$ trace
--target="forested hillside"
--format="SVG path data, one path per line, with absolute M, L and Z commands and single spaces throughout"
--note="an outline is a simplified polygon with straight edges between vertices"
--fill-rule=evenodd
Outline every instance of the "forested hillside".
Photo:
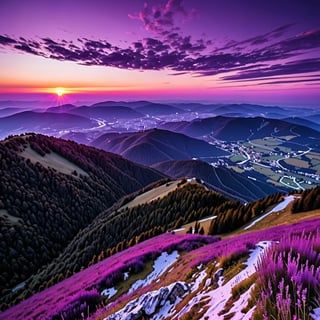
M 154 129 L 141 132 L 119 133 L 107 133 L 100 136 L 91 142 L 91 145 L 123 156 L 128 159 L 142 164 L 149 165 L 164 161 L 172 160 L 176 159 L 177 160 L 207 157 L 224 156 L 229 154 L 229 153 L 210 144 L 202 140 L 192 138 L 183 134 L 181 134 L 165 130 Z
M 166 196 L 150 202 L 142 203 L 132 207 L 126 205 L 132 198 L 131 196 L 115 205 L 111 208 L 98 216 L 91 224 L 77 234 L 64 251 L 52 263 L 45 267 L 36 275 L 28 280 L 26 288 L 30 292 L 36 292 L 52 285 L 90 265 L 156 235 L 178 228 L 187 223 L 193 222 L 209 216 L 218 216 L 214 221 L 220 221 L 210 228 L 212 234 L 224 233 L 233 230 L 247 223 L 251 219 L 260 215 L 271 205 L 279 202 L 282 195 L 278 194 L 257 201 L 245 206 L 237 201 L 230 200 L 218 193 L 207 189 L 199 183 L 182 181 L 177 189 L 171 192 Z M 4 301 L 8 302 L 13 300 L 14 294 L 10 294 Z M 28 294 L 25 290 L 23 295 Z
M 304 190 L 301 194 L 299 198 L 294 201 L 292 208 L 292 213 L 297 213 L 311 210 L 318 209 L 320 208 L 320 186 L 317 187 L 312 189 L 310 189 Z
M 39 273 L 30 280 L 27 287 L 32 293 L 56 283 L 91 264 L 98 262 L 104 258 L 147 239 L 171 229 L 181 226 L 185 222 L 190 222 L 213 213 L 216 207 L 217 208 L 229 200 L 217 193 L 209 190 L 198 184 L 185 184 L 161 199 L 146 203 L 133 207 L 126 207 L 121 200 L 118 206 L 117 205 L 103 213 L 84 229 L 79 232 L 70 243 L 61 255 L 50 264 L 42 269 Z M 14 295 L 10 294 L 4 301 L 8 302 L 12 300 Z
M 35 272 L 40 267 L 48 263 L 62 251 L 78 232 L 92 222 L 95 217 L 123 196 L 139 189 L 152 182 L 164 178 L 161 174 L 155 171 L 128 161 L 119 156 L 69 141 L 41 135 L 30 134 L 19 137 L 12 137 L 0 142 L 0 244 L 0 287 L 2 295 Z

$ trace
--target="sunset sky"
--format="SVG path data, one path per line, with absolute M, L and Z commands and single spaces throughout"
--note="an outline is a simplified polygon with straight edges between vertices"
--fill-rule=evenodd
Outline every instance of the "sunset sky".
M 220 102 L 246 102 L 272 104 L 320 106 L 320 0 L 270 0 L 266 1 L 252 0 L 166 0 L 162 1 L 118 0 L 98 0 L 82 1 L 60 0 L 51 1 L 43 0 L 0 0 L 0 100 L 12 100 L 48 99 L 59 92 L 71 101 L 90 100 L 190 100 Z

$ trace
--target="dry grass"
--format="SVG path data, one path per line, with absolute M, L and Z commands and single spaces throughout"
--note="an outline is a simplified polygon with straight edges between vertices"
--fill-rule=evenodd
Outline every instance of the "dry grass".
M 224 280 L 222 285 L 224 285 L 238 274 L 247 267 L 245 263 L 248 259 L 249 255 L 248 256 L 241 258 L 233 265 L 225 270 L 223 271 Z
M 30 159 L 31 162 L 36 163 L 38 162 L 45 167 L 50 167 L 61 173 L 69 175 L 71 175 L 74 177 L 79 177 L 74 175 L 73 176 L 72 172 L 77 171 L 78 175 L 80 174 L 85 176 L 89 175 L 82 169 L 75 164 L 66 159 L 59 155 L 53 152 L 50 153 L 43 156 L 40 155 L 36 152 L 29 146 L 20 155 L 27 159 Z
M 306 154 L 306 157 L 310 159 L 313 159 L 320 160 L 320 154 L 315 152 L 308 152 L 310 153 Z
M 279 138 L 284 139 L 284 140 L 289 141 L 293 139 L 294 138 L 295 138 L 297 137 L 293 135 L 289 135 L 287 136 L 279 136 Z
M 138 196 L 123 207 L 127 207 L 130 208 L 143 204 L 148 203 L 157 199 L 160 198 L 160 199 L 164 197 L 169 193 L 177 189 L 178 185 L 181 181 L 182 180 L 178 180 L 176 181 L 172 181 L 164 184 L 160 186 L 146 192 Z
M 245 170 L 240 168 L 237 166 L 230 166 L 228 167 L 234 170 L 234 171 L 239 173 L 243 173 Z
M 295 158 L 290 158 L 283 160 L 290 165 L 303 168 L 309 168 L 309 163 L 306 161 Z
M 203 315 L 205 314 L 209 307 L 207 305 L 210 300 L 210 298 L 208 299 L 203 299 L 198 302 L 192 306 L 190 310 L 184 314 L 183 315 L 180 319 L 181 320 L 198 320 L 203 319 Z
M 270 137 L 267 137 L 263 139 L 255 139 L 251 141 L 253 145 L 254 144 L 262 146 L 261 147 L 265 146 L 269 146 L 271 147 L 280 145 L 282 142 L 274 138 Z
M 197 221 L 200 225 L 200 230 L 202 226 L 204 229 L 204 234 L 208 234 L 211 222 L 213 218 L 210 218 L 210 220 L 208 220 L 205 218 L 203 220 L 205 219 L 205 221 L 200 221 L 202 220 Z M 194 228 L 195 224 L 195 222 L 191 222 L 191 223 L 186 224 L 181 227 L 181 230 L 175 232 L 178 234 L 186 234 L 188 230 L 192 227 Z M 207 218 L 209 219 L 209 217 Z M 183 228 L 185 229 L 182 229 Z
M 285 225 L 296 223 L 305 220 L 319 218 L 320 216 L 320 209 L 294 214 L 291 213 L 292 203 L 290 203 L 285 209 L 279 212 L 272 213 L 262 220 L 258 222 L 248 230 L 244 230 L 243 227 L 231 233 L 223 235 L 223 238 L 231 237 L 245 233 L 249 233 L 253 231 L 257 231 L 269 228 L 274 226 Z
M 126 280 L 122 281 L 114 287 L 116 288 L 117 292 L 113 297 L 108 300 L 108 303 L 114 301 L 125 293 L 128 292 L 132 285 L 138 280 L 142 280 L 146 278 L 153 270 L 153 261 L 151 260 L 147 262 L 146 262 L 142 271 L 136 274 L 130 274 L 129 278 Z
M 283 186 L 284 185 L 279 182 L 271 179 L 267 179 L 267 182 L 276 186 L 283 187 Z

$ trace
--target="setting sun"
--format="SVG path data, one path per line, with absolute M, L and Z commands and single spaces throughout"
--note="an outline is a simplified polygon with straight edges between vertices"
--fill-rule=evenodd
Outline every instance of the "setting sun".
M 55 88 L 55 90 L 54 90 L 58 97 L 59 96 L 60 97 L 64 95 L 65 93 L 66 95 L 66 90 L 64 88 L 58 87 L 60 88 Z

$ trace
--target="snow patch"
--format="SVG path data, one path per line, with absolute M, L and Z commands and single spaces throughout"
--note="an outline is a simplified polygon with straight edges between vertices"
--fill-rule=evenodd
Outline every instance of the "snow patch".
M 218 217 L 216 216 L 210 216 L 212 217 L 205 218 L 201 220 L 199 220 L 200 223 L 203 222 L 209 221 L 214 219 Z
M 206 269 L 202 271 L 198 274 L 197 275 L 194 282 L 192 283 L 191 290 L 193 292 L 197 290 L 207 275 Z
M 111 288 L 106 289 L 101 292 L 101 295 L 108 297 L 106 298 L 110 298 L 112 297 L 117 293 L 117 289 L 116 289 L 113 287 Z
M 245 314 L 240 311 L 244 308 L 245 308 L 250 297 L 250 293 L 254 285 L 252 285 L 246 292 L 241 295 L 239 299 L 235 302 L 233 307 L 232 307 L 228 313 L 232 313 L 234 312 L 235 314 L 232 319 L 235 320 L 250 320 L 253 312 L 254 310 L 254 308 L 250 309 L 250 311 Z
M 315 320 L 320 320 L 320 308 L 317 308 L 313 310 L 312 314 L 310 314 L 311 318 Z
M 177 232 L 185 230 L 185 228 L 183 227 L 181 228 L 180 228 L 172 230 L 173 232 Z
M 219 278 L 218 283 L 219 287 L 209 291 L 207 286 L 193 298 L 188 303 L 178 314 L 178 318 L 190 310 L 192 306 L 201 300 L 209 299 L 207 303 L 208 309 L 202 318 L 209 320 L 224 320 L 224 315 L 218 316 L 219 312 L 224 308 L 225 304 L 231 296 L 231 291 L 234 286 L 254 273 L 258 262 L 265 251 L 270 245 L 272 241 L 267 241 L 265 242 L 260 242 L 256 245 L 255 249 L 251 250 L 249 257 L 246 263 L 247 267 L 243 270 L 235 277 L 223 285 L 222 269 L 218 270 L 215 275 L 215 281 L 218 276 Z M 235 316 L 231 319 L 238 320 L 247 320 L 251 317 L 253 310 L 250 310 L 249 315 L 241 314 L 241 309 L 245 307 L 247 303 L 250 293 L 250 289 L 247 292 L 243 294 L 239 300 L 235 304 L 229 312 L 236 312 Z M 204 269 L 200 274 L 191 288 L 192 292 L 196 291 L 202 281 L 207 275 Z M 209 285 L 209 281 L 205 283 Z
M 164 252 L 154 261 L 153 270 L 146 278 L 142 280 L 138 280 L 134 283 L 132 285 L 130 289 L 129 288 L 129 293 L 131 293 L 141 287 L 148 285 L 153 281 L 160 277 L 179 257 L 179 253 L 176 250 L 171 253 Z
M 291 195 L 284 198 L 284 200 L 271 210 L 265 214 L 255 220 L 249 225 L 244 228 L 244 230 L 247 230 L 254 226 L 257 223 L 265 218 L 272 213 L 280 211 L 286 208 L 289 203 L 293 201 L 296 197 Z

